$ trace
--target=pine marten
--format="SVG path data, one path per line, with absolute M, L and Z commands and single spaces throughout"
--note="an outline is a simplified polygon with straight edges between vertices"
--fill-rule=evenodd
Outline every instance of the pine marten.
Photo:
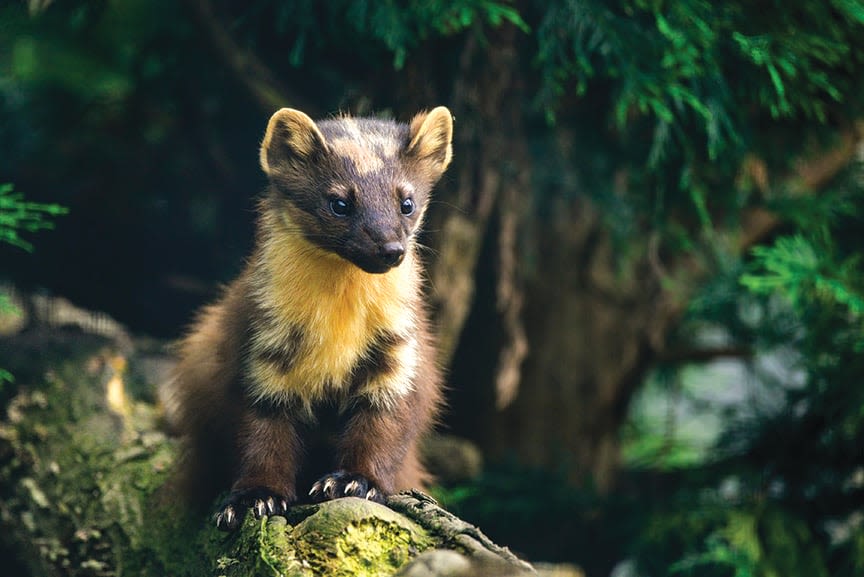
M 215 513 L 216 526 L 229 531 L 239 526 L 250 507 L 256 517 L 284 514 L 290 504 L 300 499 L 320 501 L 353 495 L 380 502 L 397 490 L 423 486 L 428 476 L 418 458 L 418 438 L 432 426 L 441 401 L 441 385 L 422 296 L 422 273 L 415 240 L 432 190 L 452 160 L 452 116 L 444 106 L 417 115 L 409 124 L 347 116 L 315 122 L 303 112 L 285 108 L 270 118 L 260 151 L 260 164 L 270 183 L 260 205 L 255 249 L 242 274 L 225 289 L 221 299 L 203 310 L 179 349 L 179 362 L 172 380 L 160 391 L 169 427 L 186 441 L 181 476 L 192 493 L 211 502 L 218 492 L 230 491 Z

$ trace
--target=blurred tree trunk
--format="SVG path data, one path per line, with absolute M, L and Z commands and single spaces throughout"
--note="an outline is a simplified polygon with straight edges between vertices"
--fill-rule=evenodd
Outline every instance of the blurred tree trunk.
M 524 141 L 520 138 L 523 100 L 520 72 L 523 68 L 517 44 L 521 33 L 513 25 L 505 24 L 498 28 L 467 33 L 459 58 L 457 75 L 448 101 L 455 118 L 454 164 L 439 190 L 436 206 L 430 213 L 427 228 L 430 232 L 427 243 L 435 256 L 430 261 L 431 298 L 439 333 L 439 357 L 443 365 L 448 365 L 456 348 L 474 296 L 477 265 L 483 241 L 494 209 L 504 198 L 511 198 L 514 191 L 525 196 L 530 167 Z M 424 62 L 419 68 L 427 69 Z
M 491 418 L 486 446 L 500 454 L 512 446 L 524 463 L 552 468 L 564 462 L 575 481 L 590 478 L 601 489 L 610 487 L 618 466 L 619 449 L 618 432 L 626 416 L 629 401 L 662 343 L 673 314 L 660 291 L 658 279 L 644 259 L 623 263 L 614 252 L 597 214 L 585 199 L 575 202 L 560 202 L 554 223 L 544 223 L 540 233 L 537 269 L 526 286 L 526 328 L 531 349 L 523 369 L 522 386 L 513 402 Z

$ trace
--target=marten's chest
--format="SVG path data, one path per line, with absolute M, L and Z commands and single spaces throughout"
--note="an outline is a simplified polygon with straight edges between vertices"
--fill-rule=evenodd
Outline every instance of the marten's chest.
M 251 325 L 247 365 L 254 396 L 279 401 L 298 401 L 307 406 L 327 398 L 366 395 L 376 402 L 385 402 L 410 390 L 417 361 L 416 320 L 413 310 L 416 288 L 412 261 L 380 276 L 364 273 L 352 265 L 330 257 L 313 261 L 296 257 L 288 261 L 272 261 L 259 274 L 253 295 L 260 318 Z

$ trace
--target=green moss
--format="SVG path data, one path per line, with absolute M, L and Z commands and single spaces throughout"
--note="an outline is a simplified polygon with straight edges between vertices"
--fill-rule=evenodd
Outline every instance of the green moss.
M 327 503 L 315 513 L 300 523 L 292 532 L 295 547 L 299 557 L 310 565 L 317 574 L 339 577 L 374 577 L 391 575 L 419 553 L 435 545 L 435 541 L 419 525 L 383 506 L 356 498 L 348 498 Z
M 0 479 L 12 489 L 11 497 L 0 505 L 8 546 L 32 551 L 27 555 L 32 573 L 46 575 L 111 574 L 128 571 L 140 575 L 162 575 L 175 559 L 170 575 L 203 575 L 200 551 L 189 545 L 198 528 L 185 516 L 162 501 L 157 489 L 164 484 L 176 455 L 176 445 L 158 430 L 157 415 L 154 406 L 130 400 L 126 412 L 121 415 L 106 409 L 105 388 L 107 356 L 97 348 L 56 362 L 55 367 L 41 375 L 32 375 L 8 405 L 6 421 L 0 422 L 3 450 L 13 455 L 0 469 Z
M 260 538 L 259 542 L 260 550 L 259 556 L 264 565 L 272 571 L 273 575 L 292 577 L 310 577 L 314 574 L 308 566 L 298 559 L 290 536 L 290 528 L 284 517 L 273 517 L 266 521 L 260 521 Z

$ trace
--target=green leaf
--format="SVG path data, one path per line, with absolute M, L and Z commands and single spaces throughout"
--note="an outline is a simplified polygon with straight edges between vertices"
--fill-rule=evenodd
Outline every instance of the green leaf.
M 53 228 L 53 222 L 45 216 L 59 216 L 67 213 L 68 209 L 57 204 L 29 202 L 25 201 L 22 194 L 14 192 L 14 187 L 10 184 L 0 184 L 0 241 L 22 249 L 30 253 L 33 249 L 32 244 L 21 236 L 20 232 L 34 232 Z

